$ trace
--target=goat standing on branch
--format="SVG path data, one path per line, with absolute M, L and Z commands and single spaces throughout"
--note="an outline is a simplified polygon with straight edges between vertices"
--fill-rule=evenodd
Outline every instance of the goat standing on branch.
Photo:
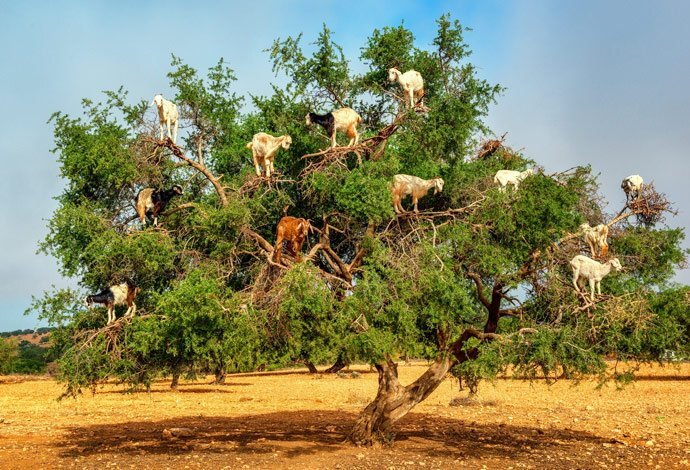
M 600 281 L 614 268 L 616 271 L 620 271 L 622 267 L 618 259 L 614 258 L 603 264 L 589 258 L 583 255 L 576 255 L 570 262 L 573 273 L 572 281 L 577 291 L 581 292 L 582 285 L 584 279 L 588 279 L 591 293 L 591 300 L 594 301 L 595 285 L 599 295 L 601 295 Z
M 153 218 L 153 227 L 157 226 L 157 218 L 160 213 L 164 211 L 171 198 L 184 194 L 180 185 L 174 185 L 171 189 L 165 190 L 156 190 L 152 188 L 143 188 L 138 194 L 136 202 L 136 210 L 141 221 L 142 225 L 146 226 L 146 216 Z
M 388 69 L 388 78 L 390 82 L 398 82 L 409 97 L 410 107 L 415 107 L 415 101 L 424 97 L 424 82 L 420 73 L 414 70 L 410 70 L 404 73 L 402 73 L 395 68 Z
M 534 174 L 534 169 L 529 169 L 522 172 L 511 170 L 500 170 L 495 174 L 494 179 L 494 183 L 500 185 L 499 190 L 504 193 L 508 184 L 512 184 L 516 192 L 520 183 L 529 176 Z
M 411 195 L 414 206 L 414 212 L 418 213 L 418 200 L 426 195 L 429 189 L 434 188 L 434 194 L 437 194 L 443 190 L 444 181 L 440 178 L 436 178 L 429 180 L 425 180 L 415 176 L 402 174 L 398 174 L 393 177 L 391 189 L 393 204 L 396 214 L 406 213 L 401 204 L 402 199 L 407 195 Z
M 608 249 L 607 237 L 609 230 L 608 226 L 605 224 L 600 224 L 592 228 L 587 222 L 580 225 L 580 230 L 583 234 L 583 238 L 588 243 L 592 257 L 597 257 L 596 248 L 598 248 L 600 252 L 600 256 L 602 257 L 606 256 Z
M 628 203 L 632 200 L 637 199 L 641 193 L 643 186 L 643 178 L 639 175 L 631 175 L 622 180 L 621 187 L 624 191 L 626 195 L 626 203 Z
M 331 139 L 331 147 L 337 147 L 336 135 L 337 131 L 344 132 L 350 139 L 348 147 L 359 144 L 359 135 L 357 129 L 362 120 L 358 113 L 350 108 L 340 108 L 324 115 L 321 115 L 311 112 L 306 115 L 305 120 L 307 126 L 315 124 L 322 126 Z
M 163 126 L 166 125 L 167 129 L 167 135 L 172 139 L 173 143 L 176 143 L 179 115 L 177 105 L 171 101 L 165 100 L 161 94 L 154 95 L 151 105 L 156 105 L 158 111 L 160 131 L 160 140 L 163 140 L 164 135 Z M 174 127 L 171 135 L 171 125 Z
M 114 307 L 118 305 L 127 305 L 128 308 L 124 317 L 133 317 L 136 311 L 136 307 L 134 300 L 140 289 L 128 280 L 127 282 L 111 286 L 97 294 L 87 296 L 84 301 L 87 308 L 91 308 L 96 303 L 106 306 L 108 314 L 108 324 L 114 323 L 116 317 L 114 311 Z
M 310 223 L 307 219 L 284 216 L 278 223 L 276 231 L 276 244 L 274 250 L 274 261 L 280 265 L 282 246 L 284 241 L 290 242 L 290 246 L 292 253 L 295 257 L 297 262 L 301 262 L 301 251 L 303 243 L 307 236 L 311 227 Z
M 266 133 L 261 132 L 254 135 L 252 141 L 246 144 L 246 148 L 251 149 L 253 161 L 257 176 L 261 176 L 261 172 L 260 165 L 264 167 L 265 175 L 268 178 L 275 171 L 274 166 L 274 156 L 281 147 L 286 150 L 290 147 L 292 140 L 289 135 L 284 135 L 275 137 Z

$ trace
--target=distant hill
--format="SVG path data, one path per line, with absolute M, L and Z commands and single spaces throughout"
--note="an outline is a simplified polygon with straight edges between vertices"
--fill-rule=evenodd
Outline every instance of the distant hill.
M 49 333 L 56 328 L 42 327 L 34 329 L 32 328 L 27 328 L 23 330 L 5 331 L 0 331 L 0 338 L 10 338 L 14 336 L 35 335 L 33 334 L 43 335 Z
M 35 330 L 31 329 L 17 330 L 0 333 L 0 339 L 7 340 L 11 343 L 16 344 L 17 352 L 16 358 L 12 359 L 8 366 L 6 363 L 3 369 L 6 373 L 15 374 L 38 374 L 45 373 L 48 364 L 55 359 L 50 351 L 50 335 L 54 328 L 39 328 Z
M 15 338 L 20 343 L 24 341 L 37 345 L 46 343 L 50 333 L 55 328 L 45 327 L 34 329 L 27 329 L 4 332 L 0 332 L 0 338 Z

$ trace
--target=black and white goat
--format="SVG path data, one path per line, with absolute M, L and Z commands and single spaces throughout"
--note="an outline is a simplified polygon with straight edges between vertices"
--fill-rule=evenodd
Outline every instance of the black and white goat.
M 316 124 L 322 126 L 331 139 L 331 147 L 336 147 L 337 143 L 336 138 L 336 131 L 344 132 L 350 139 L 348 146 L 356 145 L 359 141 L 359 135 L 357 129 L 362 120 L 358 113 L 350 108 L 340 108 L 324 115 L 320 115 L 312 112 L 308 113 L 305 118 L 306 125 L 311 125 Z
M 95 304 L 102 304 L 107 308 L 108 316 L 108 324 L 112 323 L 116 320 L 114 309 L 116 305 L 127 305 L 128 308 L 124 317 L 133 317 L 136 311 L 136 307 L 134 300 L 140 289 L 129 281 L 127 282 L 111 286 L 97 294 L 87 296 L 84 301 L 85 307 L 90 308 Z
M 160 213 L 164 211 L 167 205 L 172 198 L 178 195 L 182 195 L 184 190 L 178 185 L 174 185 L 171 189 L 165 190 L 156 190 L 152 188 L 143 188 L 138 194 L 136 202 L 136 210 L 143 225 L 146 225 L 146 216 L 152 217 L 154 226 L 157 226 L 157 218 Z

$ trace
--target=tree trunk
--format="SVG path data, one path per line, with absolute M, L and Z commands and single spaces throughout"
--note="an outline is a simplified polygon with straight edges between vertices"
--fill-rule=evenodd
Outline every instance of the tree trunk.
M 335 363 L 330 367 L 323 372 L 326 373 L 336 373 L 343 369 L 344 367 L 348 365 L 345 361 L 343 356 L 339 355 Z
M 214 384 L 224 384 L 226 379 L 226 373 L 224 367 L 217 367 L 215 373 L 215 379 L 213 383 Z
M 304 364 L 305 364 L 309 371 L 309 373 L 314 374 L 318 373 L 318 370 L 312 362 L 308 360 L 304 360 Z
M 170 387 L 171 389 L 176 390 L 178 389 L 179 380 L 180 376 L 180 371 L 178 370 L 174 370 L 172 374 L 172 381 Z
M 415 382 L 407 386 L 402 386 L 398 379 L 397 365 L 388 357 L 385 362 L 375 365 L 379 375 L 379 386 L 377 396 L 360 414 L 349 436 L 350 441 L 358 445 L 371 445 L 375 440 L 390 441 L 393 436 L 392 429 L 394 424 L 404 416 L 419 403 L 425 399 L 440 385 L 454 361 L 450 356 L 437 359 Z

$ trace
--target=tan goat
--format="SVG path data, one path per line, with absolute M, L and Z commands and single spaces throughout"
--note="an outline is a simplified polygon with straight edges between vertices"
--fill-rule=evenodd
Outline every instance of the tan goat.
M 308 235 L 310 227 L 310 223 L 307 219 L 284 216 L 278 223 L 276 231 L 276 244 L 274 250 L 274 261 L 280 264 L 282 247 L 284 241 L 290 242 L 290 248 L 297 261 L 301 261 L 301 250 L 305 239 Z
M 580 225 L 580 230 L 583 234 L 583 237 L 590 247 L 590 251 L 593 257 L 597 257 L 596 248 L 598 248 L 600 252 L 601 257 L 607 256 L 608 248 L 607 238 L 609 230 L 608 226 L 605 224 L 600 224 L 592 228 L 587 222 Z
M 407 195 L 411 195 L 414 206 L 414 212 L 418 212 L 418 200 L 426 195 L 429 189 L 434 188 L 434 194 L 442 192 L 444 183 L 443 179 L 437 178 L 425 180 L 415 176 L 402 174 L 398 174 L 393 177 L 391 189 L 393 204 L 396 213 L 398 214 L 406 212 L 401 204 L 402 199 Z
M 397 68 L 392 68 L 388 70 L 388 78 L 390 82 L 398 82 L 406 93 L 409 99 L 410 107 L 414 107 L 415 103 L 415 99 L 421 99 L 424 95 L 424 82 L 420 73 L 414 70 L 410 70 L 402 74 Z
M 261 132 L 254 135 L 252 141 L 246 144 L 246 148 L 251 149 L 254 164 L 257 176 L 261 176 L 261 172 L 260 165 L 264 167 L 266 177 L 269 177 L 274 171 L 274 156 L 281 147 L 286 150 L 290 147 L 292 140 L 289 135 L 284 135 L 275 137 L 266 133 Z

